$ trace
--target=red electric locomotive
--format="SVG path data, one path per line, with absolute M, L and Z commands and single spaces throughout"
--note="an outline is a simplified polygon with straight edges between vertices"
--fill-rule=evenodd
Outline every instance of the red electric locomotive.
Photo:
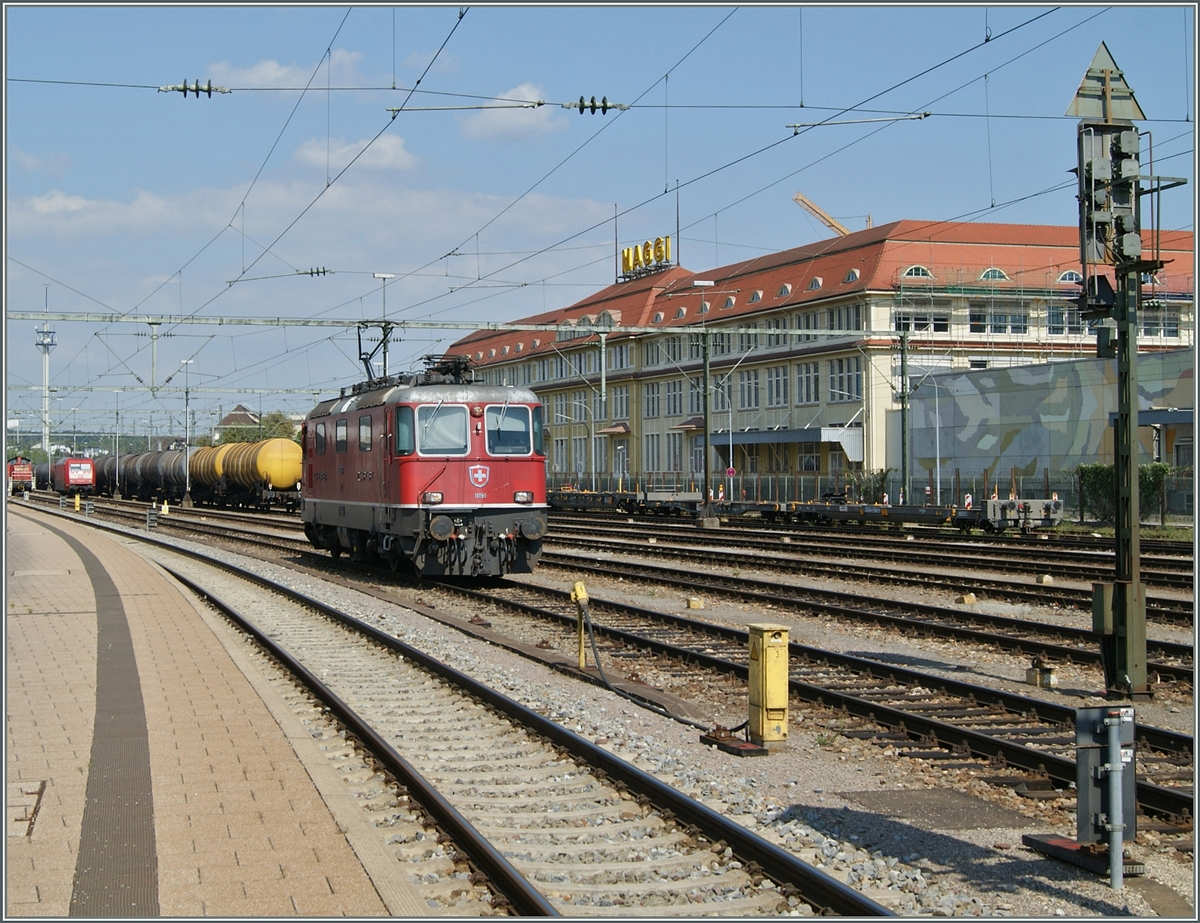
M 92 458 L 66 457 L 55 461 L 52 470 L 52 488 L 61 495 L 91 494 L 95 492 L 96 482 L 95 467 Z
M 464 356 L 432 360 L 427 372 L 414 376 L 370 380 L 317 405 L 307 416 L 303 436 L 302 518 L 309 541 L 337 557 L 347 550 L 358 560 L 383 559 L 395 570 L 403 568 L 424 576 L 481 578 L 534 571 L 547 525 L 545 454 L 540 400 L 528 389 L 482 385 L 465 380 L 469 363 Z

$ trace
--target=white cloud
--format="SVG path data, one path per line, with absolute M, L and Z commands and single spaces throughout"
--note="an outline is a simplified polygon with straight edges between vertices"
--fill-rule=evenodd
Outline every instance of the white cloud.
M 300 162 L 324 168 L 328 164 L 330 171 L 335 174 L 345 167 L 367 144 L 367 139 L 353 142 L 345 142 L 340 139 L 331 140 L 328 144 L 320 139 L 310 139 L 297 148 L 296 157 Z M 398 136 L 386 134 L 377 139 L 354 164 L 355 168 L 383 170 L 406 170 L 416 165 L 418 159 L 405 149 L 405 140 Z
M 483 140 L 521 140 L 537 137 L 566 128 L 567 120 L 558 114 L 561 110 L 551 104 L 535 108 L 497 108 L 484 111 L 466 118 L 462 123 L 462 131 L 465 137 Z M 534 102 L 545 98 L 540 87 L 530 83 L 525 83 L 497 95 L 506 100 L 522 100 Z M 496 103 L 497 107 L 511 105 L 506 103 Z
M 312 88 L 320 90 L 320 84 L 325 82 L 323 63 L 317 80 L 313 78 L 314 65 L 282 65 L 275 60 L 266 59 L 247 67 L 240 68 L 224 61 L 213 63 L 207 70 L 214 82 L 226 87 L 280 87 L 301 89 L 313 80 Z M 332 54 L 330 79 L 335 82 L 342 83 L 358 79 L 358 63 L 362 57 L 361 53 L 335 49 Z
M 70 156 L 64 153 L 58 153 L 40 156 L 27 153 L 15 147 L 9 147 L 9 160 L 24 170 L 30 173 L 39 172 L 46 172 L 56 177 L 64 174 L 70 167 L 72 162 Z

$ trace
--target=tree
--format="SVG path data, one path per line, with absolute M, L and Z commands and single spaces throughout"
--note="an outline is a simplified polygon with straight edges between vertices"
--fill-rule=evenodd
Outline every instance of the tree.
M 220 440 L 220 444 L 254 442 L 275 438 L 298 439 L 296 428 L 288 415 L 280 411 L 272 411 L 262 415 L 257 425 L 235 426 L 222 429 Z

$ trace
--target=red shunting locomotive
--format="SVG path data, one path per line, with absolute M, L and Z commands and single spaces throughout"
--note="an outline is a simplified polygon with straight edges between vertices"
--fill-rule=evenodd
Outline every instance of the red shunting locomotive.
M 301 512 L 307 538 L 316 548 L 329 550 L 335 558 L 348 551 L 357 560 L 385 559 L 393 570 L 402 569 L 422 576 L 479 578 L 534 571 L 547 527 L 546 464 L 540 399 L 529 389 L 483 385 L 467 381 L 468 359 L 454 356 L 430 361 L 430 367 L 419 375 L 370 380 L 317 405 L 307 416 L 303 434 L 303 476 Z

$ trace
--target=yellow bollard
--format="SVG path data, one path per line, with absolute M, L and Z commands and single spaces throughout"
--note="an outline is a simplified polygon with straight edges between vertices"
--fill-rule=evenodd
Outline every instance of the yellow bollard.
M 162 506 L 162 511 L 163 515 L 167 515 L 169 513 L 169 509 L 168 502 L 164 499 Z
M 74 507 L 76 512 L 80 511 L 81 505 L 81 499 L 78 493 L 74 497 Z
M 585 616 L 589 601 L 583 581 L 579 581 L 574 584 L 571 594 L 571 600 L 576 603 L 578 616 L 577 625 L 578 655 L 578 665 L 580 669 L 586 669 L 585 624 Z
M 757 623 L 748 625 L 750 652 L 749 675 L 749 735 L 751 742 L 771 750 L 781 749 L 786 745 L 788 732 L 788 699 L 789 693 L 788 660 L 788 627 L 780 624 Z

